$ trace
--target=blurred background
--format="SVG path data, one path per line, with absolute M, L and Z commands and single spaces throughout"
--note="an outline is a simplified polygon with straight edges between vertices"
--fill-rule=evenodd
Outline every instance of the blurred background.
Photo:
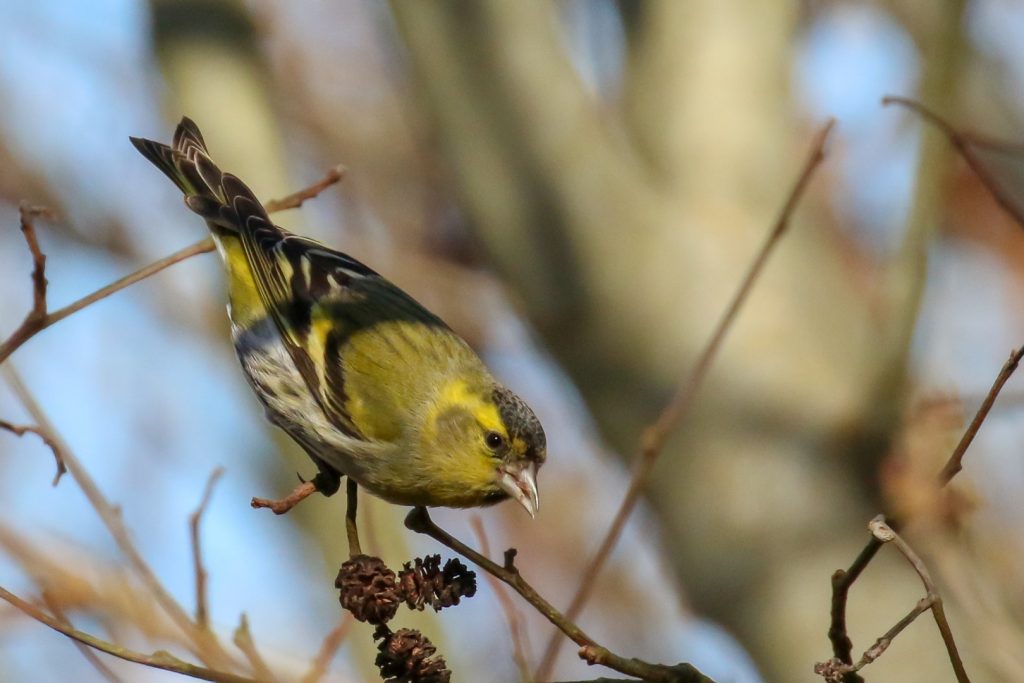
M 478 516 L 493 554 L 514 544 L 522 572 L 556 605 L 564 608 L 621 499 L 640 432 L 656 415 L 702 346 L 785 199 L 817 129 L 829 115 L 839 119 L 828 155 L 690 414 L 661 457 L 647 492 L 579 624 L 618 653 L 663 662 L 690 661 L 720 682 L 814 680 L 813 663 L 828 658 L 829 577 L 850 562 L 867 539 L 866 522 L 879 510 L 896 514 L 937 578 L 972 681 L 1024 680 L 1024 456 L 1024 379 L 1012 378 L 970 452 L 952 493 L 937 497 L 928 487 L 1012 347 L 1024 343 L 1024 237 L 941 138 L 905 110 L 879 105 L 885 93 L 915 97 L 970 130 L 1024 142 L 1024 4 L 1013 0 L 762 2 L 758 0 L 456 2 L 131 0 L 0 2 L 0 339 L 16 327 L 31 304 L 30 260 L 18 227 L 18 201 L 51 206 L 58 218 L 38 223 L 53 309 L 205 235 L 170 183 L 134 151 L 128 135 L 167 140 L 181 114 L 197 120 L 217 161 L 267 199 L 304 187 L 339 162 L 349 169 L 341 184 L 277 221 L 364 259 L 448 320 L 538 412 L 549 434 L 550 458 L 540 477 L 542 512 L 534 522 L 510 504 L 483 511 L 438 511 L 434 518 L 458 537 L 480 544 L 470 522 Z M 229 345 L 221 264 L 210 254 L 195 257 L 77 314 L 33 338 L 9 360 L 126 521 L 140 549 L 172 594 L 190 608 L 194 592 L 188 525 L 211 469 L 226 467 L 202 526 L 213 627 L 228 640 L 244 612 L 254 640 L 280 681 L 300 680 L 324 636 L 342 620 L 332 580 L 344 555 L 342 496 L 311 499 L 283 518 L 248 507 L 251 495 L 280 497 L 314 468 L 294 445 L 264 422 Z M 137 649 L 186 652 L 70 477 L 51 489 L 52 458 L 38 439 L 2 433 L 0 447 L 0 585 L 28 597 L 46 590 L 79 628 Z M 395 625 L 423 628 L 461 681 L 518 680 L 507 619 L 492 588 L 482 580 L 479 596 L 439 615 L 400 613 Z M 0 604 L 0 681 L 103 680 L 66 639 Z M 851 593 L 850 626 L 857 656 L 923 596 L 917 576 L 886 548 Z M 926 614 L 864 673 L 868 680 L 953 680 L 938 633 Z M 405 510 L 367 500 L 361 511 L 365 545 L 394 565 L 439 547 L 402 529 Z M 375 680 L 370 626 L 352 626 L 325 681 Z M 528 670 L 536 669 L 552 628 L 519 601 Z M 981 156 L 1011 194 L 1024 200 L 1022 156 L 987 151 Z M 124 681 L 171 681 L 172 675 L 105 658 Z M 549 680 L 594 677 L 565 646 Z M 0 386 L 0 419 L 31 422 L 13 393 Z

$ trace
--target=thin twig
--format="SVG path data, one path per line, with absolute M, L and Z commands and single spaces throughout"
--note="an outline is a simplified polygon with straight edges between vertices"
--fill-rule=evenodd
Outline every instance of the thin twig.
M 355 622 L 354 616 L 346 611 L 338 625 L 327 634 L 317 654 L 314 658 L 307 673 L 302 678 L 300 683 L 318 683 L 326 673 L 330 663 L 340 648 Z
M 87 471 L 53 427 L 48 418 L 10 364 L 3 366 L 6 381 L 41 430 L 45 432 L 58 446 L 69 473 L 81 489 L 136 573 L 157 602 L 194 645 L 197 653 L 201 660 L 214 668 L 227 668 L 233 661 L 212 632 L 198 629 L 182 606 L 168 592 L 135 546 L 117 508 L 107 500 Z
M 947 620 L 944 611 L 942 598 L 935 585 L 925 564 L 917 554 L 903 538 L 890 526 L 886 522 L 884 516 L 880 515 L 873 520 L 871 527 L 873 536 L 884 542 L 892 542 L 912 566 L 921 580 L 926 592 L 926 597 L 941 634 L 957 679 L 958 683 L 969 683 L 969 679 L 964 667 Z
M 30 425 L 16 425 L 4 420 L 0 419 L 0 429 L 9 431 L 20 437 L 27 433 L 31 433 L 37 435 L 50 449 L 56 461 L 56 472 L 51 485 L 56 486 L 61 478 L 67 471 L 59 444 L 53 441 L 51 437 L 43 430 L 36 426 Z
M 921 103 L 911 99 L 895 96 L 887 96 L 882 99 L 882 105 L 897 104 L 913 111 L 937 128 L 957 151 L 989 192 L 1000 207 L 1020 226 L 1024 229 L 1024 210 L 1001 186 L 989 170 L 973 151 L 971 138 L 958 131 L 953 125 Z
M 347 505 L 345 522 L 349 548 L 350 557 L 354 558 L 358 555 L 362 554 L 357 525 L 356 522 L 358 498 L 358 486 L 354 479 L 348 477 L 346 481 Z
M 883 515 L 878 515 L 868 524 L 872 537 L 879 545 L 892 543 L 910 563 L 921 580 L 927 595 L 919 600 L 911 611 L 880 637 L 875 642 L 862 656 L 855 665 L 847 663 L 837 666 L 833 662 L 820 664 L 816 667 L 817 672 L 843 675 L 845 680 L 876 660 L 884 653 L 898 635 L 922 614 L 930 609 L 940 631 L 958 683 L 970 683 L 943 609 L 942 599 L 924 562 L 902 537 L 887 523 Z
M 251 666 L 254 674 L 260 680 L 273 682 L 278 680 L 261 656 L 252 638 L 246 614 L 242 613 L 240 617 L 240 622 L 233 635 L 233 641 L 236 646 L 245 655 Z
M 265 202 L 264 207 L 268 213 L 272 213 L 299 207 L 306 201 L 317 196 L 330 186 L 339 182 L 346 171 L 345 167 L 340 164 L 328 170 L 323 178 L 312 185 L 279 199 L 273 199 Z
M 215 247 L 212 238 L 207 237 L 167 256 L 151 263 L 53 312 L 47 313 L 45 269 L 45 256 L 39 248 L 31 219 L 35 216 L 50 214 L 47 208 L 21 205 L 21 226 L 33 257 L 34 267 L 32 278 L 34 286 L 33 307 L 21 325 L 0 346 L 0 363 L 4 362 L 11 354 L 36 334 L 82 309 L 192 256 L 213 251 Z M 342 176 L 340 166 L 330 170 L 324 178 L 312 185 L 281 199 L 268 201 L 264 206 L 270 213 L 300 206 L 303 202 L 316 196 L 328 187 L 339 181 Z
M 494 592 L 505 617 L 510 637 L 513 647 L 513 658 L 520 675 L 520 682 L 527 683 L 533 680 L 529 668 L 525 644 L 525 633 L 520 615 L 506 589 L 498 579 L 487 572 L 486 577 Z M 491 555 L 486 532 L 480 515 L 474 515 L 471 519 L 471 524 L 481 549 L 481 553 L 485 556 Z
M 791 218 L 815 171 L 825 158 L 824 147 L 835 122 L 831 118 L 819 131 L 812 141 L 811 152 L 788 196 L 778 217 L 705 346 L 698 357 L 691 371 L 678 386 L 675 393 L 654 422 L 643 431 L 630 483 L 620 506 L 599 547 L 584 569 L 578 588 L 566 612 L 566 616 L 571 620 L 578 618 L 591 593 L 597 578 L 618 541 L 626 523 L 639 501 L 644 486 L 668 438 L 689 413 L 695 397 L 716 357 L 737 315 L 748 297 L 775 247 L 788 228 Z M 545 679 L 552 668 L 562 641 L 554 633 L 548 642 L 540 665 L 535 674 L 536 679 Z
M 212 471 L 208 479 L 199 505 L 189 518 L 190 536 L 194 567 L 196 610 L 195 615 L 196 626 L 201 629 L 209 629 L 208 604 L 206 587 L 207 581 L 207 574 L 202 561 L 200 530 L 200 523 L 203 515 L 210 501 L 215 485 L 224 472 L 224 468 L 220 466 Z
M 997 397 L 1005 384 L 1017 368 L 1024 355 L 1024 346 L 1012 352 L 1000 371 L 971 422 L 938 476 L 939 487 L 943 487 L 958 473 L 962 470 L 962 463 L 963 457 L 990 411 Z
M 590 664 L 599 664 L 628 675 L 636 676 L 653 683 L 714 683 L 690 664 L 681 664 L 670 667 L 622 657 L 599 645 L 579 627 L 545 600 L 521 575 L 514 564 L 515 549 L 506 550 L 504 566 L 498 564 L 463 543 L 435 524 L 430 518 L 426 508 L 418 507 L 412 510 L 405 519 L 405 526 L 413 531 L 427 535 L 469 560 L 513 589 L 571 640 L 580 646 L 579 656 Z
M 83 643 L 76 640 L 71 641 L 82 655 L 108 683 L 123 683 L 121 678 L 104 662 L 100 659 L 95 650 Z M 58 621 L 69 628 L 74 628 L 69 619 L 60 606 L 45 590 L 41 596 L 44 603 Z
M 848 570 L 837 570 L 832 577 L 831 621 L 828 635 L 832 645 L 834 658 L 845 665 L 852 666 L 852 643 L 848 635 L 845 618 L 849 589 L 877 553 L 883 543 L 873 535 L 869 541 Z M 1017 368 L 1024 355 L 1024 346 L 1013 351 L 1001 369 L 970 423 L 942 469 L 936 477 L 939 488 L 945 487 L 962 469 L 963 458 L 1007 381 Z M 844 679 L 844 683 L 859 683 L 863 680 L 855 673 L 858 669 L 850 668 Z M 948 648 L 953 636 L 948 630 L 948 624 L 943 623 L 939 627 Z M 944 616 L 944 610 L 940 606 L 939 610 Z
M 112 643 L 100 639 L 64 624 L 58 619 L 46 613 L 0 586 L 0 597 L 30 617 L 75 641 L 124 660 L 163 670 L 171 671 L 191 677 L 216 683 L 266 683 L 259 680 L 190 664 L 164 651 L 158 651 L 148 655 L 136 652 Z

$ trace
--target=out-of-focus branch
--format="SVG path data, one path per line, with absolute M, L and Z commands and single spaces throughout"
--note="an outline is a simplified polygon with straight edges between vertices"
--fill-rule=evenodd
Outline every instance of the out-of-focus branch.
M 198 628 L 203 629 L 209 629 L 208 614 L 208 606 L 206 586 L 207 582 L 207 573 L 203 565 L 201 548 L 200 527 L 201 519 L 210 501 L 215 485 L 224 472 L 224 467 L 217 467 L 211 473 L 206 484 L 203 495 L 197 508 L 189 517 L 190 537 L 193 559 L 195 583 L 196 606 L 195 621 Z
M 526 634 L 520 616 L 507 591 L 500 581 L 492 575 L 487 572 L 486 577 L 497 597 L 507 623 L 509 634 L 513 647 L 513 657 L 522 682 L 527 683 L 531 678 L 526 652 L 525 638 Z M 479 515 L 474 515 L 471 520 L 471 524 L 479 543 L 482 555 L 487 556 L 491 554 L 486 532 L 482 521 Z
M 120 677 L 115 674 L 98 656 L 92 648 L 76 640 L 71 640 L 82 655 L 108 683 L 123 683 Z M 42 595 L 42 600 L 56 619 L 68 628 L 73 628 L 72 624 L 56 600 L 55 601 L 45 590 Z
M 147 655 L 114 644 L 73 628 L 0 586 L 0 597 L 30 617 L 75 641 L 124 660 L 155 668 L 179 673 L 196 679 L 220 683 L 266 683 L 255 679 L 190 664 L 164 651 L 158 651 Z
M 198 629 L 184 609 L 164 587 L 135 546 L 117 508 L 108 501 L 87 471 L 56 431 L 34 397 L 11 366 L 6 364 L 3 368 L 6 381 L 40 429 L 46 432 L 52 441 L 58 445 L 69 473 L 84 493 L 122 552 L 144 584 L 171 619 L 189 638 L 201 660 L 214 668 L 227 668 L 232 660 L 211 631 Z
M 340 164 L 328 170 L 322 179 L 311 185 L 282 198 L 267 201 L 264 206 L 268 213 L 273 213 L 289 209 L 298 208 L 306 201 L 316 197 L 327 188 L 339 182 L 346 171 L 345 167 Z
M 404 522 L 410 530 L 427 535 L 476 564 L 482 569 L 512 588 L 563 633 L 580 647 L 579 656 L 590 664 L 599 664 L 628 675 L 636 676 L 653 683 L 713 683 L 712 679 L 705 676 L 692 665 L 682 664 L 671 666 L 652 664 L 638 659 L 622 657 L 599 645 L 577 625 L 568 619 L 539 594 L 520 574 L 514 563 L 516 549 L 506 550 L 503 566 L 498 564 L 463 543 L 435 524 L 424 507 L 413 508 Z
M 629 486 L 617 512 L 598 549 L 586 566 L 578 588 L 566 612 L 568 620 L 576 620 L 585 605 L 600 573 L 618 541 L 627 521 L 638 503 L 643 489 L 666 442 L 676 428 L 688 415 L 695 397 L 723 344 L 725 338 L 763 270 L 772 252 L 788 228 L 791 218 L 815 171 L 825 158 L 825 145 L 835 123 L 830 119 L 815 136 L 811 146 L 811 152 L 788 196 L 776 221 L 690 372 L 678 386 L 675 393 L 654 422 L 642 434 Z M 554 634 L 549 640 L 535 677 L 539 679 L 546 677 L 554 663 L 562 640 Z
M 33 257 L 33 306 L 23 322 L 0 346 L 0 363 L 4 362 L 10 355 L 36 334 L 84 308 L 190 257 L 215 250 L 213 240 L 208 237 L 147 265 L 53 312 L 47 312 L 45 268 L 45 256 L 39 248 L 32 221 L 35 216 L 49 215 L 48 209 L 23 204 L 20 209 L 21 219 L 21 228 Z M 325 189 L 338 182 L 342 176 L 342 167 L 338 166 L 329 170 L 326 176 L 313 185 L 280 199 L 267 201 L 266 206 L 269 212 L 279 211 L 301 206 L 303 202 L 318 195 Z
M 911 99 L 895 96 L 887 96 L 882 99 L 882 105 L 896 104 L 913 111 L 931 124 L 943 134 L 968 165 L 992 196 L 998 205 L 1019 225 L 1024 227 L 1024 209 L 1006 192 L 988 169 L 974 153 L 973 148 L 976 144 L 971 136 L 960 131 L 946 120 L 920 102 Z
M 253 640 L 246 615 L 241 613 L 239 624 L 233 635 L 233 642 L 244 654 L 249 662 L 254 674 L 258 679 L 272 683 L 276 683 L 280 680 L 272 672 L 261 655 Z
M 308 671 L 302 678 L 300 683 L 318 683 L 326 673 L 332 659 L 340 648 L 355 622 L 354 617 L 350 612 L 346 612 L 339 624 L 327 634 L 319 650 L 311 663 Z
M 56 472 L 52 481 L 52 485 L 56 486 L 63 475 L 67 471 L 59 444 L 55 442 L 47 432 L 36 426 L 30 425 L 16 425 L 4 420 L 0 419 L 0 429 L 9 431 L 20 437 L 27 433 L 31 433 L 37 435 L 50 449 L 56 461 Z

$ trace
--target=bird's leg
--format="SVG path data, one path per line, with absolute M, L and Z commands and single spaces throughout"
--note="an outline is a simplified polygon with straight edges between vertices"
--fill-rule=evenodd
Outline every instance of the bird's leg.
M 295 487 L 292 492 L 282 499 L 269 499 L 253 497 L 250 506 L 256 509 L 265 508 L 271 509 L 275 514 L 280 515 L 289 511 L 303 500 L 318 490 L 326 495 L 332 495 L 338 488 L 338 479 L 336 474 L 321 472 L 310 481 L 305 481 L 300 477 L 300 484 Z
M 346 529 L 349 545 L 350 557 L 354 557 L 362 554 L 356 522 L 357 504 L 357 493 L 358 487 L 355 481 L 350 476 L 347 480 L 347 498 Z

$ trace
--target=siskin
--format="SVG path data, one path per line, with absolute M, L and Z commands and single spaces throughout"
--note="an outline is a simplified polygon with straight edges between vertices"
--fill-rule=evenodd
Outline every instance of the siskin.
M 170 145 L 132 137 L 133 145 L 184 192 L 186 206 L 206 220 L 226 268 L 233 344 L 249 383 L 263 405 L 268 419 L 295 440 L 317 464 L 319 473 L 306 490 L 334 494 L 343 475 L 382 499 L 402 505 L 464 507 L 488 505 L 513 497 L 533 516 L 539 506 L 536 472 L 546 459 L 546 440 L 540 421 L 522 399 L 495 380 L 469 345 L 438 318 L 402 290 L 354 258 L 274 225 L 262 205 L 247 186 L 212 163 L 197 124 L 183 117 Z M 283 513 L 304 496 L 260 503 Z

